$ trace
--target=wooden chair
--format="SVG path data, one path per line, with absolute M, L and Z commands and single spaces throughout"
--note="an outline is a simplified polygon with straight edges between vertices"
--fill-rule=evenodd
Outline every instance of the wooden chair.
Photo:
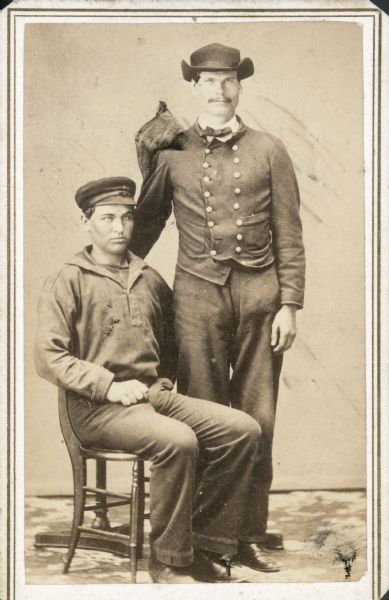
M 130 557 L 131 575 L 131 582 L 136 583 L 137 560 L 142 557 L 144 536 L 144 519 L 150 517 L 149 513 L 145 513 L 145 482 L 150 480 L 144 476 L 144 461 L 135 454 L 98 448 L 87 448 L 83 446 L 73 430 L 68 411 L 68 398 L 65 390 L 59 388 L 59 414 L 61 430 L 69 453 L 72 465 L 74 486 L 74 502 L 73 521 L 70 535 L 67 555 L 64 561 L 64 574 L 69 571 L 70 565 L 82 533 L 93 533 L 93 538 L 102 541 L 93 544 L 94 549 L 108 551 L 118 544 L 127 550 L 126 555 Z M 106 488 L 107 461 L 128 461 L 133 463 L 131 491 L 127 494 L 111 491 Z M 128 533 L 122 533 L 123 527 L 111 528 L 107 514 L 108 508 L 122 506 L 128 504 L 130 508 Z M 96 460 L 96 487 L 87 486 L 87 464 L 89 460 Z M 95 511 L 96 516 L 90 528 L 83 525 L 85 511 Z M 91 505 L 86 505 L 87 493 L 93 494 L 96 502 Z M 107 497 L 119 498 L 118 500 L 108 502 Z

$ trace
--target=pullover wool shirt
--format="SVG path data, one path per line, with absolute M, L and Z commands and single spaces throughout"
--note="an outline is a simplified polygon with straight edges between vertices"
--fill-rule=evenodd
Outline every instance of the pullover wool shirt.
M 225 284 L 232 268 L 247 268 L 258 272 L 275 262 L 281 291 L 281 304 L 292 303 L 301 307 L 304 303 L 305 259 L 299 210 L 300 203 L 297 181 L 291 160 L 282 142 L 273 136 L 247 127 L 239 119 L 239 129 L 225 142 L 215 139 L 208 141 L 202 134 L 198 123 L 182 134 L 177 148 L 164 150 L 159 153 L 156 168 L 144 182 L 135 213 L 135 226 L 130 247 L 139 256 L 145 257 L 161 233 L 173 207 L 179 235 L 178 265 L 187 272 L 211 282 L 221 285 Z
M 56 385 L 97 402 L 103 402 L 112 382 L 136 379 L 150 386 L 158 377 L 175 378 L 175 351 L 171 307 L 172 294 L 170 289 L 159 274 L 141 259 L 129 253 L 127 259 L 129 264 L 127 277 L 123 277 L 112 268 L 95 264 L 90 252 L 93 247 L 89 246 L 75 256 L 46 281 L 38 307 L 38 321 L 35 348 L 35 362 L 38 374 Z

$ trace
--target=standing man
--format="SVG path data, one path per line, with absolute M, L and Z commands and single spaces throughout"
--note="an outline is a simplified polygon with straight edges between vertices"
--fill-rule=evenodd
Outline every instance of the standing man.
M 131 248 L 141 256 L 145 256 L 159 237 L 173 206 L 179 235 L 179 249 L 174 287 L 175 329 L 179 349 L 178 366 L 178 385 L 181 392 L 243 410 L 257 420 L 262 430 L 262 458 L 251 488 L 254 509 L 241 536 L 248 542 L 239 547 L 238 560 L 260 571 L 276 571 L 280 566 L 264 552 L 268 514 L 268 496 L 272 478 L 272 444 L 278 386 L 283 353 L 291 347 L 296 334 L 295 311 L 303 306 L 305 261 L 300 218 L 298 186 L 291 161 L 281 141 L 269 134 L 251 129 L 235 114 L 242 88 L 241 81 L 254 73 L 254 65 L 250 58 L 240 59 L 240 50 L 214 43 L 193 52 L 189 63 L 181 62 L 184 79 L 192 83 L 200 112 L 196 123 L 175 140 L 174 148 L 160 152 L 156 167 L 145 181 L 139 199 Z

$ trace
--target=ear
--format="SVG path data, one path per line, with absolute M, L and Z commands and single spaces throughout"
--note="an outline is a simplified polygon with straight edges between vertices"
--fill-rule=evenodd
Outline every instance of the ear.
M 195 97 L 197 97 L 198 93 L 198 83 L 197 83 L 193 80 L 190 82 L 192 95 Z
M 85 230 L 89 232 L 90 230 L 90 220 L 86 217 L 84 213 L 82 213 L 81 216 L 81 221 L 83 226 Z

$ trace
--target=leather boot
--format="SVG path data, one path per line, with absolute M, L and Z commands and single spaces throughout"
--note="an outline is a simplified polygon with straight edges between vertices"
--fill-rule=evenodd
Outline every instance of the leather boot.
M 280 570 L 281 564 L 271 558 L 267 550 L 260 545 L 255 543 L 251 543 L 241 542 L 239 545 L 236 561 L 241 564 L 255 570 L 265 572 L 276 572 Z
M 196 581 L 190 574 L 191 566 L 187 567 L 179 567 L 171 565 L 167 565 L 154 558 L 150 558 L 148 567 L 149 573 L 154 583 L 165 584 L 185 584 L 196 583 Z

